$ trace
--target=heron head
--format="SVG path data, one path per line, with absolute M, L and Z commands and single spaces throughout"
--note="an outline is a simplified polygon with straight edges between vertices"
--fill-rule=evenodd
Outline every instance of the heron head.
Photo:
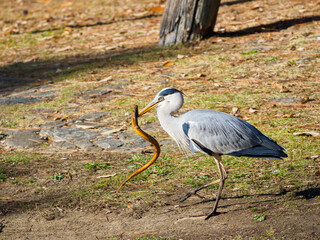
M 148 105 L 144 108 L 143 108 L 139 114 L 139 116 L 141 116 L 159 104 L 163 102 L 165 102 L 165 100 L 168 100 L 173 97 L 177 95 L 182 96 L 183 93 L 180 91 L 174 88 L 163 88 Z M 183 102 L 183 98 L 181 96 L 182 102 L 179 107 L 179 108 L 182 106 Z

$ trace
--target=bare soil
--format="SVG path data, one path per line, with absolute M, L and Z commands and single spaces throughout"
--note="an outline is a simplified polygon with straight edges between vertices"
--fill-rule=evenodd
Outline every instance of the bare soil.
M 245 195 L 235 195 L 225 192 L 220 203 L 219 214 L 207 220 L 203 220 L 213 206 L 212 190 L 202 193 L 205 199 L 193 196 L 181 204 L 177 199 L 190 189 L 176 181 L 170 181 L 162 183 L 146 196 L 145 194 L 135 198 L 127 198 L 125 194 L 108 201 L 102 200 L 105 193 L 115 196 L 115 189 L 113 185 L 107 185 L 102 189 L 97 189 L 89 193 L 84 190 L 88 186 L 97 181 L 96 177 L 101 175 L 100 171 L 92 172 L 80 167 L 94 159 L 115 163 L 114 168 L 121 168 L 123 164 L 117 164 L 117 160 L 127 157 L 123 155 L 88 155 L 80 154 L 67 157 L 53 155 L 42 159 L 34 160 L 19 166 L 10 165 L 11 178 L 18 175 L 23 179 L 37 179 L 37 184 L 23 184 L 1 183 L 1 196 L 14 196 L 1 199 L 1 239 L 107 239 L 113 237 L 119 239 L 132 239 L 155 236 L 159 238 L 174 239 L 297 239 L 319 239 L 320 234 L 319 221 L 319 186 L 300 191 L 283 191 L 267 194 Z M 61 170 L 66 173 L 68 169 L 78 169 L 77 173 L 70 175 L 59 181 L 47 178 L 53 173 Z M 149 186 L 143 187 L 139 189 L 129 188 L 129 191 L 147 193 Z M 262 212 L 265 217 L 263 221 L 254 220 L 253 216 Z M 175 190 L 164 190 L 162 185 L 166 185 Z M 102 174 L 104 175 L 112 174 L 113 168 Z

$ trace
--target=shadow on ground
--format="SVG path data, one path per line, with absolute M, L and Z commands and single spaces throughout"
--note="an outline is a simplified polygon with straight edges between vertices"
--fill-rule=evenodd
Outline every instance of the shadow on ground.
M 288 28 L 292 26 L 301 24 L 308 23 L 315 21 L 320 21 L 320 15 L 316 15 L 318 16 L 310 16 L 292 19 L 283 20 L 277 21 L 273 23 L 267 24 L 263 24 L 258 26 L 247 28 L 232 32 L 216 33 L 212 34 L 221 37 L 239 37 L 253 34 L 258 33 L 271 32 L 280 31 Z
M 175 57 L 182 48 L 178 46 L 167 48 L 160 47 L 155 44 L 146 46 L 133 48 L 129 49 L 115 50 L 108 51 L 102 54 L 92 53 L 94 54 L 80 54 L 45 60 L 41 59 L 27 62 L 21 62 L 10 65 L 4 66 L 0 68 L 0 95 L 7 95 L 17 90 L 22 87 L 26 88 L 30 86 L 46 84 L 49 81 L 53 79 L 56 81 L 62 80 L 71 74 L 78 72 L 88 71 L 101 68 L 116 68 L 133 64 L 143 61 L 159 61 L 159 59 L 166 57 Z M 239 37 L 257 33 L 279 31 L 290 27 L 296 25 L 320 20 L 320 16 L 311 16 L 278 21 L 268 24 L 264 24 L 254 27 L 246 28 L 238 31 L 221 33 L 214 33 L 210 36 L 227 37 Z M 97 23 L 92 25 L 78 26 L 79 27 L 88 27 L 106 23 Z
M 257 203 L 261 204 L 262 203 L 275 202 L 274 198 L 279 197 L 285 196 L 286 194 L 291 193 L 289 197 L 299 197 L 301 196 L 308 200 L 316 197 L 320 196 L 320 188 L 316 187 L 312 187 L 307 189 L 299 191 L 288 191 L 284 190 L 278 193 L 257 194 L 247 195 L 248 194 L 230 197 L 222 197 L 221 199 L 227 200 L 236 199 L 241 199 L 248 198 L 252 199 L 254 198 L 259 199 L 250 203 L 253 203 L 251 204 Z M 215 202 L 215 198 L 211 199 L 207 199 L 191 203 L 188 203 L 179 207 L 184 208 L 192 206 L 199 205 L 210 202 Z M 222 205 L 219 206 L 220 210 L 222 208 L 227 208 L 234 205 L 247 205 L 247 202 L 233 202 L 232 204 Z M 246 207 L 246 209 L 249 209 L 255 207 L 252 205 Z M 266 197 L 272 197 L 272 199 L 268 198 L 267 200 Z M 224 213 L 225 212 L 221 212 L 217 214 Z M 238 210 L 236 209 L 237 210 L 232 210 L 234 211 Z M 243 208 L 240 209 L 243 210 Z

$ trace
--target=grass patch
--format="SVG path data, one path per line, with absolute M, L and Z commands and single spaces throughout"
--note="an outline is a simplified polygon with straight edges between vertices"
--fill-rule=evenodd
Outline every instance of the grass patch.
M 261 214 L 257 214 L 253 216 L 253 220 L 255 220 L 261 222 L 265 220 L 266 218 L 266 217 L 262 212 Z
M 242 52 L 239 54 L 244 55 L 250 55 L 258 53 L 258 50 L 253 49 L 253 50 L 245 52 Z
M 2 155 L 4 162 L 11 163 L 26 164 L 30 163 L 31 160 L 36 160 L 42 157 L 40 155 L 29 153 L 31 154 L 18 153 L 14 153 L 12 154 Z
M 64 179 L 66 177 L 62 174 L 56 174 L 50 177 L 49 178 L 49 179 L 60 180 Z
M 0 169 L 0 182 L 4 182 L 7 178 L 6 174 L 6 170 L 4 169 Z
M 105 162 L 101 162 L 93 161 L 94 162 L 84 164 L 84 168 L 90 170 L 90 171 L 94 171 L 102 169 L 106 169 L 110 167 L 110 164 Z

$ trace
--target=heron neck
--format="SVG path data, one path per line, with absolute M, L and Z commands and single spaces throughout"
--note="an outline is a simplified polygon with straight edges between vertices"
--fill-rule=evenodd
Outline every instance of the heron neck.
M 157 111 L 157 116 L 160 123 L 162 127 L 170 136 L 177 144 L 182 152 L 186 152 L 190 151 L 189 143 L 183 131 L 182 126 L 180 122 L 180 117 L 176 117 L 167 111 L 158 108 Z
M 173 116 L 171 112 L 165 111 L 165 109 L 157 108 L 157 116 L 160 123 L 163 129 L 170 135 L 171 135 L 173 129 L 177 128 L 178 117 Z

